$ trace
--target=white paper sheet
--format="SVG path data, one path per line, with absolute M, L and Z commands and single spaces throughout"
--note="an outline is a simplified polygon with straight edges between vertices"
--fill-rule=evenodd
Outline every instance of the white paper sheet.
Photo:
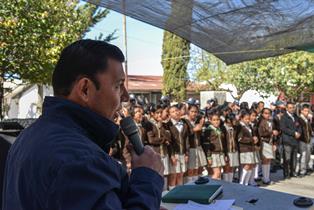
M 192 201 L 190 201 L 186 204 L 180 204 L 175 207 L 174 210 L 228 210 L 232 209 L 232 206 L 235 201 L 236 200 L 216 200 L 216 201 L 210 204 L 205 204 L 207 205 L 201 204 L 199 204 Z

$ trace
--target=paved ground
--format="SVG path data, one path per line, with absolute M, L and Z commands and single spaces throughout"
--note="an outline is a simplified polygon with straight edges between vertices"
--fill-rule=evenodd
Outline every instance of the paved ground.
M 263 188 L 276 191 L 283 192 L 296 195 L 303 196 L 311 198 L 314 198 L 314 173 L 308 176 L 306 176 L 302 178 L 298 178 L 298 177 L 285 180 L 283 180 L 283 174 L 282 170 L 279 170 L 275 173 L 271 173 L 271 180 L 274 181 L 274 184 L 267 186 L 260 186 Z M 312 162 L 312 166 L 314 162 L 314 155 L 311 155 Z M 314 143 L 314 138 L 313 141 Z
M 277 173 L 273 173 L 271 174 L 271 178 L 274 182 L 274 184 L 267 186 L 260 186 L 263 188 L 276 191 L 303 196 L 314 198 L 314 173 L 309 176 L 306 176 L 302 178 L 293 178 L 285 180 L 283 180 L 283 175 L 282 170 L 278 170 Z

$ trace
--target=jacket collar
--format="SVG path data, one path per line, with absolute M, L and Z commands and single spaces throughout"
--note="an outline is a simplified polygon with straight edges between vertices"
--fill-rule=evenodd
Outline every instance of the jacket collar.
M 88 138 L 89 138 L 100 147 L 108 151 L 111 145 L 118 133 L 119 127 L 109 119 L 105 118 L 89 109 L 81 106 L 80 105 L 66 99 L 58 97 L 45 97 L 43 105 L 43 116 L 47 116 L 51 117 L 58 116 L 64 118 L 69 118 L 75 122 L 84 132 Z
M 300 114 L 300 116 L 307 124 L 308 120 L 303 114 Z

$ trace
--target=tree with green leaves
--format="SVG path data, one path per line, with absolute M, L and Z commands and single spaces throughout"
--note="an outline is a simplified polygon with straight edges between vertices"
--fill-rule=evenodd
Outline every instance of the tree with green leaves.
M 196 50 L 198 51 L 194 51 L 193 56 L 191 56 L 191 69 L 190 69 L 192 77 L 193 78 L 198 82 L 206 82 L 208 89 L 217 91 L 222 90 L 221 86 L 225 81 L 226 83 L 228 74 L 227 70 L 227 66 L 219 59 L 213 55 L 205 51 L 201 50 Z
M 277 94 L 283 91 L 289 100 L 298 101 L 302 100 L 303 93 L 314 91 L 314 54 L 305 52 L 296 52 L 280 56 L 250 61 L 230 66 L 230 74 L 229 81 L 237 87 L 244 87 L 268 94 Z
M 16 1 L 6 0 L 2 0 L 0 6 L 0 97 L 1 103 L 3 98 L 3 82 L 8 80 L 19 79 L 26 83 L 37 84 L 49 84 L 55 64 L 62 49 L 72 42 L 83 37 L 93 26 L 107 16 L 108 10 L 98 8 L 92 4 L 82 3 L 78 0 L 22 0 Z M 113 34 L 108 34 L 107 40 L 113 39 Z
M 181 101 L 186 99 L 186 89 L 188 78 L 187 68 L 190 58 L 190 43 L 187 41 L 169 32 L 165 31 L 163 36 L 162 57 L 162 61 L 161 61 L 163 68 L 164 72 L 163 77 L 163 91 L 162 91 L 164 95 L 169 95 L 172 99 L 177 101 Z
M 209 53 L 202 50 L 201 52 L 197 52 L 192 58 L 192 62 L 193 76 L 198 82 L 206 82 L 208 89 L 214 91 L 225 91 L 230 93 L 234 99 L 238 99 L 239 100 L 246 91 L 255 87 L 251 86 L 257 82 L 256 72 L 251 69 L 245 67 L 245 65 L 239 64 L 239 67 L 231 70 L 229 66 L 225 65 L 222 61 L 213 55 Z M 224 84 L 229 84 L 229 83 L 234 85 L 237 89 L 237 95 L 234 94 L 232 90 L 225 88 Z
M 280 56 L 239 63 L 230 66 L 218 65 L 221 61 L 210 54 L 205 57 L 205 61 L 201 61 L 196 69 L 195 78 L 200 81 L 207 81 L 209 85 L 209 90 L 224 90 L 232 93 L 230 90 L 221 88 L 221 85 L 225 83 L 233 84 L 237 89 L 237 96 L 232 95 L 235 99 L 240 99 L 247 90 L 257 90 L 261 95 L 266 97 L 270 94 L 277 94 L 282 91 L 290 100 L 297 101 L 302 100 L 303 93 L 314 91 L 314 54 L 303 52 L 296 52 Z

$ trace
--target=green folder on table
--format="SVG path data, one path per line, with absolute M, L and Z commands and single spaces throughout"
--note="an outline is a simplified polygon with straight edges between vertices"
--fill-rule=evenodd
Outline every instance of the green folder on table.
M 190 200 L 199 203 L 204 204 L 208 204 L 212 202 L 222 191 L 222 185 L 182 185 L 176 187 L 172 190 L 162 197 L 162 202 L 165 203 L 186 203 Z

